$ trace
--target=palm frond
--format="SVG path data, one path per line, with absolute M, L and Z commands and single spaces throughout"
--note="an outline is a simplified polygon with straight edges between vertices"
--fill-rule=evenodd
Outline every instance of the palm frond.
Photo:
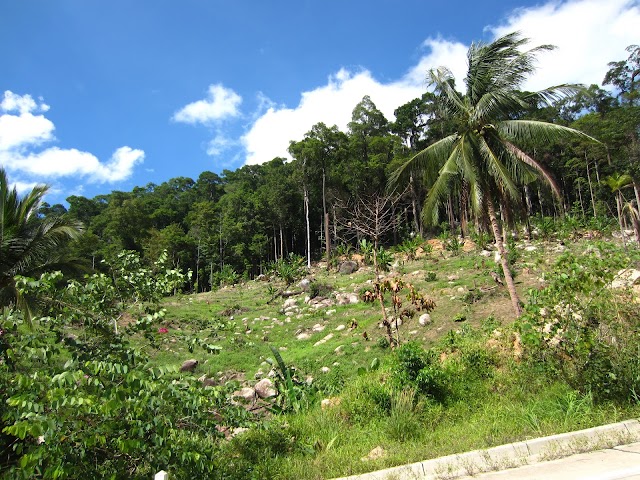
M 513 144 L 505 140 L 503 140 L 504 145 L 512 155 L 525 164 L 534 169 L 550 188 L 559 201 L 562 202 L 562 195 L 559 187 L 553 178 L 537 161 Z
M 510 173 L 504 164 L 489 145 L 484 137 L 479 137 L 478 146 L 478 150 L 480 154 L 484 159 L 486 166 L 488 172 L 500 191 L 512 199 L 519 199 L 519 190 L 511 177 Z
M 508 120 L 499 122 L 495 126 L 496 130 L 501 134 L 512 140 L 520 142 L 552 143 L 559 140 L 580 138 L 595 142 L 600 143 L 598 140 L 578 130 L 560 125 L 540 121 L 528 120 Z
M 450 191 L 451 182 L 458 174 L 457 166 L 459 159 L 461 145 L 457 144 L 442 167 L 437 178 L 429 190 L 423 207 L 422 214 L 423 221 L 435 225 L 439 223 L 439 208 L 443 200 Z
M 432 144 L 412 157 L 390 174 L 387 187 L 388 190 L 394 190 L 401 184 L 408 184 L 411 174 L 425 174 L 428 178 L 433 179 L 442 166 L 444 161 L 450 154 L 458 138 L 458 134 L 454 134 L 437 141 Z

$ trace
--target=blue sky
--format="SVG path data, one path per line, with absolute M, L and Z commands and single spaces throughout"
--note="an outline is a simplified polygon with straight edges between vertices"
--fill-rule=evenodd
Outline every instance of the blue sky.
M 177 176 L 196 178 L 204 170 L 219 172 L 285 155 L 289 140 L 298 140 L 319 120 L 345 129 L 354 105 L 368 94 L 391 121 L 394 109 L 421 94 L 427 69 L 441 65 L 448 65 L 462 82 L 466 50 L 472 41 L 489 41 L 504 33 L 519 29 L 536 45 L 549 42 L 559 47 L 540 58 L 539 70 L 526 87 L 534 89 L 567 82 L 601 83 L 609 61 L 626 59 L 625 46 L 637 42 L 640 8 L 639 0 L 571 0 L 547 2 L 500 0 L 438 2 L 426 0 L 284 0 L 280 1 L 202 0 L 0 0 L 0 164 L 7 170 L 10 180 L 23 190 L 39 182 L 52 186 L 47 201 L 57 203 L 74 194 L 88 197 L 164 181 Z

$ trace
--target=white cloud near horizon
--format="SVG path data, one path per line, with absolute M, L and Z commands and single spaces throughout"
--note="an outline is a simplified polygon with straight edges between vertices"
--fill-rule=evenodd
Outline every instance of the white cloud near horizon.
M 63 149 L 56 146 L 40 149 L 42 144 L 55 140 L 53 133 L 55 127 L 53 123 L 41 114 L 35 116 L 33 112 L 45 112 L 50 109 L 40 98 L 38 103 L 29 95 L 19 95 L 7 90 L 0 105 L 0 163 L 8 170 L 16 171 L 21 175 L 34 177 L 37 181 L 23 180 L 15 183 L 24 186 L 32 185 L 39 182 L 41 178 L 80 177 L 86 178 L 93 183 L 111 183 L 127 179 L 132 175 L 134 166 L 144 161 L 144 151 L 126 146 L 118 148 L 107 162 L 102 162 L 93 154 L 75 149 Z
M 172 119 L 177 122 L 192 124 L 208 124 L 230 118 L 236 117 L 240 115 L 239 107 L 242 101 L 242 97 L 232 90 L 225 87 L 221 84 L 213 84 L 209 86 L 206 99 L 199 100 L 188 104 L 175 113 Z
M 625 59 L 627 55 L 624 49 L 631 44 L 638 43 L 636 31 L 640 22 L 640 8 L 637 0 L 554 0 L 534 7 L 517 9 L 505 18 L 486 28 L 493 39 L 515 30 L 531 40 L 531 48 L 543 44 L 554 44 L 557 48 L 550 52 L 540 52 L 537 72 L 523 85 L 524 89 L 537 90 L 564 83 L 600 84 L 608 69 L 608 62 Z M 334 124 L 345 131 L 353 108 L 367 94 L 389 120 L 393 120 L 393 109 L 421 95 L 426 89 L 425 79 L 429 69 L 444 65 L 452 71 L 457 81 L 457 88 L 463 90 L 468 45 L 438 37 L 430 37 L 422 44 L 428 52 L 397 81 L 381 84 L 366 68 L 356 73 L 343 69 L 329 77 L 326 84 L 302 93 L 298 105 L 293 107 L 277 104 L 263 96 L 258 99 L 267 109 L 255 119 L 241 139 L 246 152 L 245 164 L 256 164 L 266 162 L 278 156 L 288 158 L 287 148 L 291 140 L 301 140 L 314 124 L 322 122 L 330 126 Z

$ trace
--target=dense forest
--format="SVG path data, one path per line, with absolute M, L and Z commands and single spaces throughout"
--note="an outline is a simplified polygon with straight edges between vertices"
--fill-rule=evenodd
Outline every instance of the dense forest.
M 128 192 L 116 191 L 93 198 L 72 195 L 67 200 L 69 206 L 44 204 L 40 210 L 41 216 L 64 215 L 83 222 L 87 231 L 70 254 L 84 259 L 92 268 L 124 249 L 137 251 L 150 262 L 166 249 L 174 266 L 195 272 L 189 289 L 203 292 L 216 286 L 222 274 L 234 273 L 251 277 L 260 273 L 268 263 L 293 253 L 318 259 L 342 245 L 357 246 L 359 232 L 349 222 L 357 202 L 373 202 L 374 197 L 387 196 L 390 200 L 393 225 L 380 241 L 390 244 L 435 227 L 421 215 L 421 207 L 433 181 L 424 171 L 397 185 L 393 192 L 387 187 L 390 174 L 423 148 L 457 131 L 457 120 L 442 109 L 442 92 L 435 90 L 396 108 L 394 122 L 386 118 L 367 95 L 355 106 L 346 132 L 319 122 L 301 139 L 292 139 L 289 146 L 292 162 L 278 157 L 259 165 L 248 165 L 234 171 L 202 172 L 198 178 L 176 177 L 158 185 L 151 183 Z M 633 228 L 625 213 L 639 201 L 640 165 L 638 70 L 640 63 L 640 47 L 629 46 L 627 60 L 611 62 L 602 86 L 594 85 L 551 99 L 539 97 L 536 102 L 523 102 L 518 111 L 509 113 L 512 119 L 536 120 L 576 128 L 601 142 L 582 137 L 520 146 L 539 162 L 556 182 L 563 197 L 555 198 L 551 188 L 521 181 L 521 203 L 508 211 L 504 206 L 501 215 L 508 223 L 527 216 L 556 217 L 567 213 L 583 222 L 600 217 L 620 217 L 624 227 Z M 480 223 L 468 227 L 470 197 L 452 189 L 438 211 L 444 227 L 468 236 L 472 229 L 487 229 Z

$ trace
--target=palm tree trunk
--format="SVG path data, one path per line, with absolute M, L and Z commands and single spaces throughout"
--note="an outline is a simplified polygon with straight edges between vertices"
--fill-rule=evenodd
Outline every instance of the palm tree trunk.
M 487 210 L 495 241 L 496 246 L 500 256 L 500 260 L 506 284 L 516 316 L 519 317 L 522 313 L 522 309 L 520 305 L 520 301 L 515 287 L 515 283 L 509 267 L 506 251 L 501 236 L 493 200 L 490 194 L 487 197 Z

